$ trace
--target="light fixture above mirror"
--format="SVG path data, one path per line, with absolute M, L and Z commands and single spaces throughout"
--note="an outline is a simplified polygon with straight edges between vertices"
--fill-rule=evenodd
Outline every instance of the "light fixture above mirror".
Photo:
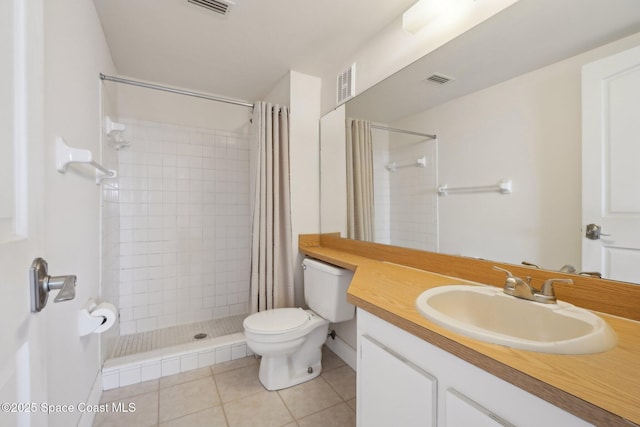
M 402 20 L 402 25 L 404 30 L 412 34 L 415 34 L 419 32 L 435 19 L 444 14 L 449 10 L 458 6 L 464 0 L 420 0 L 403 13 Z

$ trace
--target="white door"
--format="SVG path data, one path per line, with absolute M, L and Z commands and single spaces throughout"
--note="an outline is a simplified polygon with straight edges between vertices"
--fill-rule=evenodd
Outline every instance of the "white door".
M 42 186 L 43 120 L 41 99 L 43 94 L 42 73 L 42 5 L 40 1 L 3 0 L 0 5 L 0 98 L 0 350 L 0 426 L 47 426 L 47 417 L 39 404 L 47 402 L 46 381 L 46 352 L 43 334 L 46 314 L 31 314 L 27 269 L 42 248 L 41 212 Z
M 583 222 L 582 271 L 600 271 L 604 277 L 624 281 L 640 283 L 640 199 L 640 46 L 583 66 L 582 85 L 583 176 L 582 183 Z

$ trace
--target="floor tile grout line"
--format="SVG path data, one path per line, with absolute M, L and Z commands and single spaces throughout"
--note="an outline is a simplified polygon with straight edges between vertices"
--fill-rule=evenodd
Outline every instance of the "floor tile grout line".
M 325 411 L 343 404 L 347 405 L 348 408 L 353 411 L 353 409 L 346 403 L 347 402 L 343 400 L 339 402 L 322 409 L 312 413 L 306 415 L 300 418 L 295 419 L 296 423 L 299 421 L 304 419 L 318 414 Z
M 293 413 L 294 412 L 290 409 L 285 400 L 280 393 L 280 390 L 276 390 L 275 392 L 278 396 L 281 401 L 282 402 L 289 413 L 293 421 L 297 424 L 298 424 L 297 421 L 298 420 Z M 288 424 L 283 424 L 283 426 L 286 425 Z
M 220 403 L 219 405 L 212 404 L 212 405 L 202 409 L 197 410 L 193 412 L 184 413 L 178 417 L 165 420 L 161 421 L 164 423 L 172 421 L 191 415 L 213 408 L 217 406 L 223 406 L 223 404 L 218 391 L 216 381 L 211 374 L 211 379 L 213 380 Z M 198 378 L 193 380 L 182 383 L 175 384 L 164 389 L 171 388 L 177 386 L 183 386 L 183 385 L 208 378 L 209 377 Z M 161 423 L 159 413 L 158 414 L 158 425 Z M 160 401 L 158 403 L 158 413 L 161 409 L 160 405 Z M 158 398 L 160 399 L 160 390 L 158 393 Z M 225 421 L 226 423 L 226 416 Z
M 156 425 L 159 426 L 160 424 L 160 419 L 161 403 L 160 394 L 161 396 L 160 387 L 160 379 L 158 379 L 157 400 L 157 412 Z
M 211 375 L 213 378 L 215 386 L 223 413 L 223 414 L 225 421 L 226 426 L 229 427 L 230 424 L 227 415 L 227 411 L 225 407 L 225 404 L 222 399 L 222 395 L 219 388 L 218 383 L 216 380 L 214 371 L 213 370 L 213 366 L 210 367 Z

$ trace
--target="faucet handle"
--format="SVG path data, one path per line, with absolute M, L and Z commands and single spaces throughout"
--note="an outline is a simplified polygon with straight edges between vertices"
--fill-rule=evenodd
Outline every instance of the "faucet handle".
M 544 296 L 555 297 L 555 292 L 553 287 L 553 283 L 558 283 L 573 284 L 573 280 L 571 279 L 549 279 L 544 281 L 542 287 L 540 291 L 540 294 L 544 295 Z
M 504 272 L 507 276 L 507 278 L 504 287 L 505 289 L 509 289 L 511 290 L 515 289 L 519 279 L 514 276 L 511 272 L 505 269 L 495 266 L 493 266 L 494 271 L 495 270 Z
M 509 271 L 503 268 L 495 266 L 493 266 L 493 269 L 499 271 L 506 273 L 507 277 L 510 278 L 514 278 L 513 274 Z

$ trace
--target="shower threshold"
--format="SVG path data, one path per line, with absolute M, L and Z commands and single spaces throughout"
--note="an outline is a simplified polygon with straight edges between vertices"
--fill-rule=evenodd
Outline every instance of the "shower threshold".
M 142 353 L 164 348 L 188 344 L 197 340 L 214 338 L 241 332 L 243 331 L 242 321 L 249 315 L 242 314 L 218 319 L 203 321 L 134 334 L 119 337 L 113 352 L 113 358 L 117 358 L 134 354 Z M 199 334 L 206 334 L 205 338 L 194 338 Z
M 199 322 L 119 337 L 112 357 L 106 360 L 102 369 L 102 389 L 106 390 L 147 381 L 244 357 L 253 354 L 246 345 L 242 324 L 246 314 Z M 206 334 L 206 338 L 194 338 L 199 334 Z

